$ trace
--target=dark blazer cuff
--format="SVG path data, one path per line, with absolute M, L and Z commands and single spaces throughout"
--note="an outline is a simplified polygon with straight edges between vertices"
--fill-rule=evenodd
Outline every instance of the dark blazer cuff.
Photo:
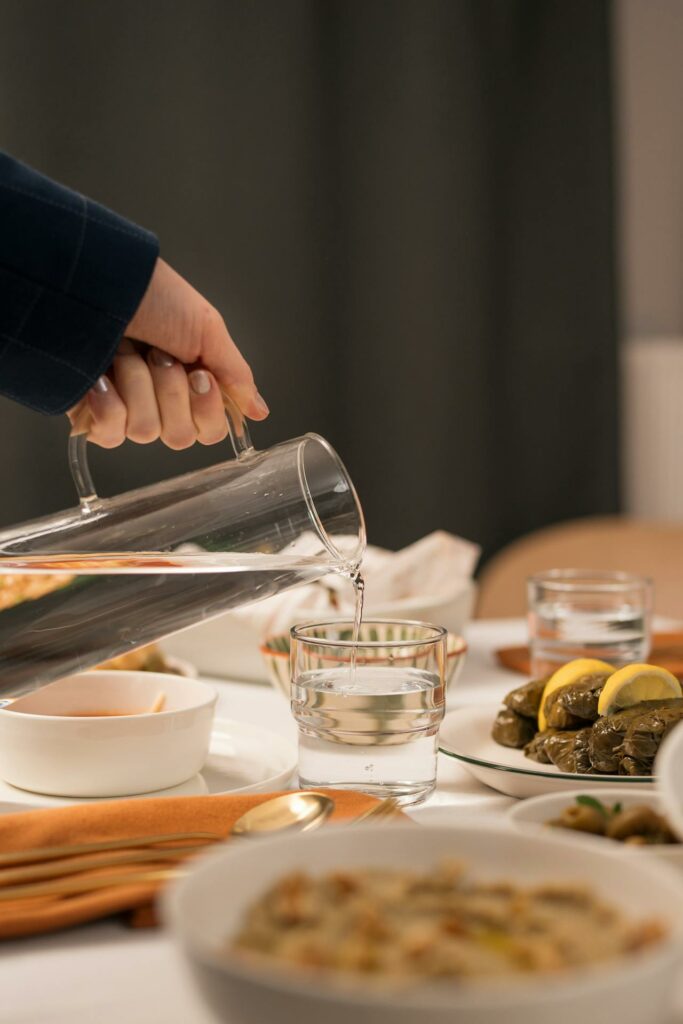
M 63 413 L 77 403 L 109 367 L 127 325 L 136 311 L 146 291 L 159 253 L 159 245 L 155 236 L 131 224 L 90 200 L 86 200 L 86 219 L 82 246 L 67 294 L 43 288 L 21 333 L 21 341 L 4 339 L 11 351 L 0 358 L 0 391 L 38 411 L 50 414 Z M 11 368 L 11 386 L 2 372 L 2 364 L 8 355 Z
M 149 284 L 160 248 L 155 236 L 96 203 L 19 166 L 20 179 L 7 182 L 0 177 L 0 208 L 12 234 L 0 244 L 0 393 L 38 411 L 50 414 L 62 414 L 78 402 L 111 364 L 118 345 Z

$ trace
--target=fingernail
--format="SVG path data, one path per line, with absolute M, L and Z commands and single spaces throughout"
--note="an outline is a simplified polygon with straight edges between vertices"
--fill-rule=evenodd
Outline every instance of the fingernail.
M 105 394 L 109 393 L 110 389 L 110 383 L 105 375 L 101 375 L 98 379 L 93 386 L 92 390 L 100 394 Z
M 263 398 L 257 390 L 254 397 L 254 402 L 258 410 L 264 415 L 268 415 L 270 411 L 268 406 Z
M 192 390 L 199 395 L 207 394 L 211 388 L 211 382 L 207 373 L 202 370 L 194 370 L 189 375 L 189 379 Z
M 154 347 L 151 351 L 151 360 L 157 367 L 172 367 L 174 364 L 174 359 L 166 353 Z

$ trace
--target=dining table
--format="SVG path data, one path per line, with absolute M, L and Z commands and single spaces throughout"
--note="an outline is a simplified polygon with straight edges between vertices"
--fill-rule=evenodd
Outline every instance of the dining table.
M 162 928 L 132 929 L 122 920 L 114 918 L 56 933 L 0 943 L 0 1022 L 10 1024 L 184 1024 L 211 1024 L 214 1020 L 193 986 L 186 967 L 169 934 Z M 495 701 L 515 685 L 520 676 L 496 663 L 495 648 L 525 643 L 526 623 L 520 619 L 472 621 L 466 631 L 468 651 L 462 672 L 447 696 L 447 711 L 457 711 L 458 706 Z M 504 821 L 507 809 L 516 801 L 477 782 L 456 759 L 440 753 L 436 791 L 422 804 L 408 811 L 414 820 L 456 824 L 470 818 Z M 211 678 L 218 692 L 217 714 L 267 728 L 294 740 L 297 733 L 285 698 L 269 684 Z M 672 1024 L 683 1024 L 683 966 Z

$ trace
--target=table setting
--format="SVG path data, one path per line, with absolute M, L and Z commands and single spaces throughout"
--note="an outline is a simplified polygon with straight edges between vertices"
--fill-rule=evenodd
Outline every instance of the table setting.
M 162 1018 L 170 1022 L 191 1020 L 206 1024 L 214 1019 L 193 987 L 173 940 L 160 927 L 145 927 L 142 912 L 137 922 L 129 912 L 121 916 L 110 916 L 54 932 L 37 932 L 29 938 L 4 939 L 0 970 L 3 987 L 4 1019 L 55 1022 L 99 1019 L 106 1024 L 124 1014 L 133 1022 Z M 509 810 L 526 804 L 497 792 L 476 781 L 456 759 L 440 752 L 436 790 L 424 804 L 403 812 L 419 825 L 454 827 L 468 821 L 508 828 Z M 522 644 L 528 633 L 524 620 L 474 620 L 467 628 L 468 652 L 457 687 L 458 706 L 467 707 L 485 702 L 495 705 L 520 678 L 500 666 L 495 653 L 500 645 Z M 296 730 L 286 702 L 272 685 L 213 679 L 211 683 L 218 693 L 217 716 L 228 716 L 245 725 L 255 721 L 295 749 Z M 22 833 L 18 846 L 35 842 L 29 833 Z M 16 790 L 14 798 L 25 802 L 28 793 Z M 139 801 L 161 805 L 166 798 Z M 10 808 L 3 802 L 0 824 Z M 683 1020 L 683 986 L 679 1003 Z M 115 807 L 118 800 L 100 806 Z M 249 793 L 240 800 L 255 799 Z M 55 831 L 49 838 L 62 838 Z
M 634 574 L 551 569 L 528 579 L 528 620 L 471 620 L 478 548 L 439 531 L 396 553 L 367 547 L 362 509 L 345 467 L 325 440 L 311 434 L 257 453 L 243 421 L 228 408 L 236 459 L 112 499 L 99 499 L 90 476 L 83 434 L 71 438 L 69 455 L 80 506 L 0 534 L 0 574 L 8 591 L 0 609 L 0 663 L 0 942 L 1 1019 L 48 1021 L 224 1021 L 229 1024 L 347 1020 L 352 1012 L 368 1024 L 464 1021 L 473 1024 L 573 1022 L 579 1014 L 616 1014 L 622 1024 L 672 1021 L 683 956 L 683 738 L 683 692 L 675 668 L 676 633 L 653 643 L 653 583 Z

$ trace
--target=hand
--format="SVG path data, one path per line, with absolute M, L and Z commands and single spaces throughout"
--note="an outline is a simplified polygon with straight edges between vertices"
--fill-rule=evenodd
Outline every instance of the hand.
M 265 419 L 269 410 L 256 388 L 251 370 L 232 339 L 219 313 L 163 260 L 158 259 L 149 286 L 135 315 L 128 325 L 111 367 L 68 415 L 73 425 L 89 420 L 88 439 L 104 448 L 115 448 L 127 438 L 139 443 L 148 443 L 160 438 L 168 447 L 178 450 L 189 447 L 197 441 L 209 445 L 223 440 L 228 433 L 221 388 L 231 397 L 244 415 L 255 420 Z

